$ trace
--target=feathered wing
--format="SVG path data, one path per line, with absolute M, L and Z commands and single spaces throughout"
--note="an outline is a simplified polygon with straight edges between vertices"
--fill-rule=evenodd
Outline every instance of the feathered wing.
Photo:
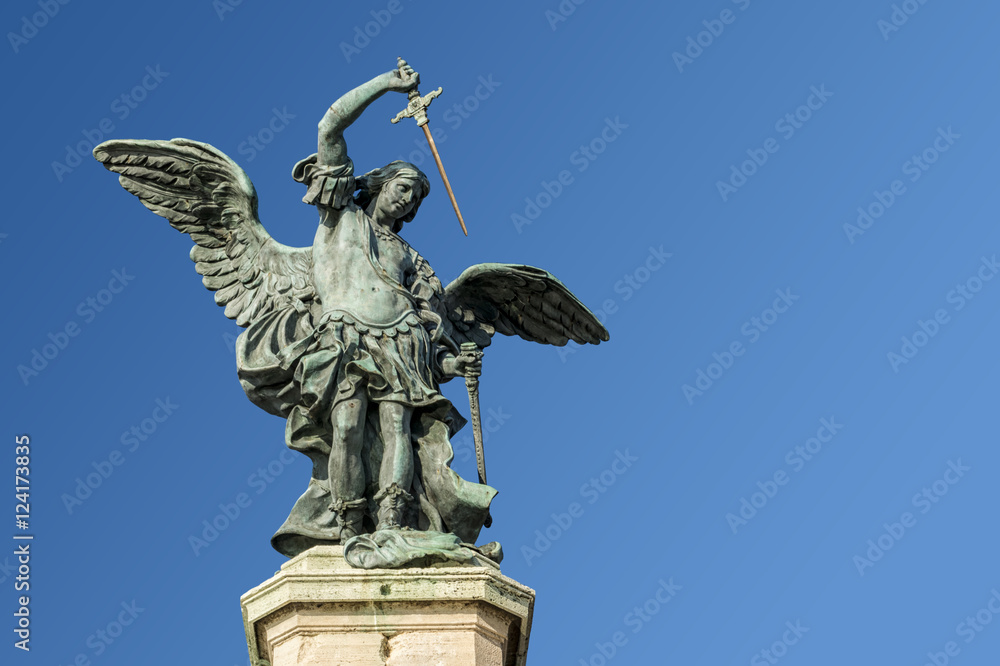
M 167 140 L 111 140 L 94 148 L 94 155 L 108 170 L 118 173 L 120 184 L 153 212 L 167 219 L 174 228 L 189 235 L 196 244 L 189 254 L 204 285 L 215 293 L 215 303 L 225 307 L 225 315 L 243 328 L 270 311 L 292 306 L 304 311 L 307 302 L 315 298 L 312 276 L 311 248 L 291 248 L 275 241 L 262 226 L 257 216 L 257 194 L 247 174 L 227 156 L 210 145 L 185 139 Z
M 598 344 L 609 339 L 608 332 L 591 311 L 585 306 L 557 279 L 547 271 L 524 265 L 490 263 L 476 265 L 467 269 L 445 289 L 440 301 L 450 327 L 450 334 L 456 343 L 471 341 L 481 348 L 488 346 L 494 333 L 520 337 L 530 341 L 561 346 L 572 340 L 580 344 Z

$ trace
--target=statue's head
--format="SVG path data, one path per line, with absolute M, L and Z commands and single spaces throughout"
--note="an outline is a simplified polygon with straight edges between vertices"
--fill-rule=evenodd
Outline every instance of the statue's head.
M 404 161 L 395 161 L 384 167 L 371 171 L 356 179 L 357 192 L 354 197 L 356 205 L 367 211 L 371 205 L 380 208 L 384 214 L 396 220 L 392 227 L 393 233 L 398 233 L 405 222 L 413 221 L 422 199 L 429 193 L 430 185 L 428 178 L 422 171 L 412 164 Z

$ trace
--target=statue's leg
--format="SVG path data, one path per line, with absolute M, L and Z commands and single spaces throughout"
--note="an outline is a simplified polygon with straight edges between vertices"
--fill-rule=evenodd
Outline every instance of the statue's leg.
M 398 402 L 384 401 L 379 403 L 380 426 L 384 445 L 384 453 L 380 469 L 379 484 L 380 488 L 385 488 L 394 482 L 404 489 L 410 488 L 413 471 L 413 451 L 411 442 L 410 421 L 412 414 L 412 408 Z
M 411 487 L 414 471 L 413 450 L 411 441 L 410 422 L 413 409 L 401 403 L 389 401 L 379 402 L 380 427 L 384 446 L 384 451 L 379 474 L 379 492 L 375 499 L 379 502 L 378 529 L 391 529 L 401 527 L 408 505 L 413 499 L 407 490 Z
M 356 392 L 350 399 L 336 403 L 331 413 L 332 436 L 328 470 L 331 495 L 331 511 L 336 511 L 341 541 L 361 533 L 366 502 L 363 497 L 365 485 L 364 470 L 361 457 L 368 400 L 363 391 Z

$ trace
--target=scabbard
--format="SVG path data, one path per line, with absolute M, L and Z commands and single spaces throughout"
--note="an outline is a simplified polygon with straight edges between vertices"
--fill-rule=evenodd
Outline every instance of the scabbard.
M 469 395 L 471 419 L 473 427 L 474 440 L 476 452 L 478 479 L 480 484 L 486 485 L 487 481 L 480 409 L 479 400 L 479 377 L 465 377 L 466 385 Z M 474 343 L 463 343 L 462 351 L 479 351 Z M 488 512 L 484 525 L 488 528 L 492 523 L 492 517 Z
M 477 461 L 478 478 L 480 484 L 487 484 L 485 464 L 485 456 L 483 443 L 481 419 L 479 401 L 479 380 L 475 377 L 466 377 L 466 385 L 469 393 L 470 407 Z

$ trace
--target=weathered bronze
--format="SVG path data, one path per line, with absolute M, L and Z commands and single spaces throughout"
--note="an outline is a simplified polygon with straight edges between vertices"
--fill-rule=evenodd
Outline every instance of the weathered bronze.
M 470 267 L 445 289 L 425 259 L 398 236 L 405 222 L 411 222 L 430 187 L 427 177 L 414 165 L 398 161 L 355 178 L 343 133 L 373 101 L 389 91 L 415 93 L 419 75 L 404 63 L 345 94 L 329 108 L 319 125 L 318 152 L 296 164 L 292 176 L 309 188 L 302 201 L 317 206 L 320 224 L 312 247 L 293 248 L 274 241 L 258 220 L 256 192 L 246 173 L 221 151 L 197 141 L 112 140 L 95 147 L 94 154 L 144 205 L 194 240 L 190 258 L 225 314 L 246 329 L 236 342 L 238 376 L 251 402 L 286 420 L 285 444 L 309 457 L 314 468 L 308 486 L 272 539 L 273 547 L 290 557 L 316 544 L 343 542 L 347 559 L 357 567 L 393 567 L 445 560 L 472 561 L 483 557 L 500 560 L 500 545 L 473 546 L 489 516 L 489 506 L 497 491 L 485 483 L 481 437 L 477 437 L 481 483 L 466 482 L 449 467 L 454 454 L 449 440 L 466 422 L 439 392 L 439 384 L 458 376 L 479 377 L 483 350 L 496 332 L 546 344 L 599 343 L 609 335 L 593 314 L 547 271 L 523 265 L 483 264 Z

